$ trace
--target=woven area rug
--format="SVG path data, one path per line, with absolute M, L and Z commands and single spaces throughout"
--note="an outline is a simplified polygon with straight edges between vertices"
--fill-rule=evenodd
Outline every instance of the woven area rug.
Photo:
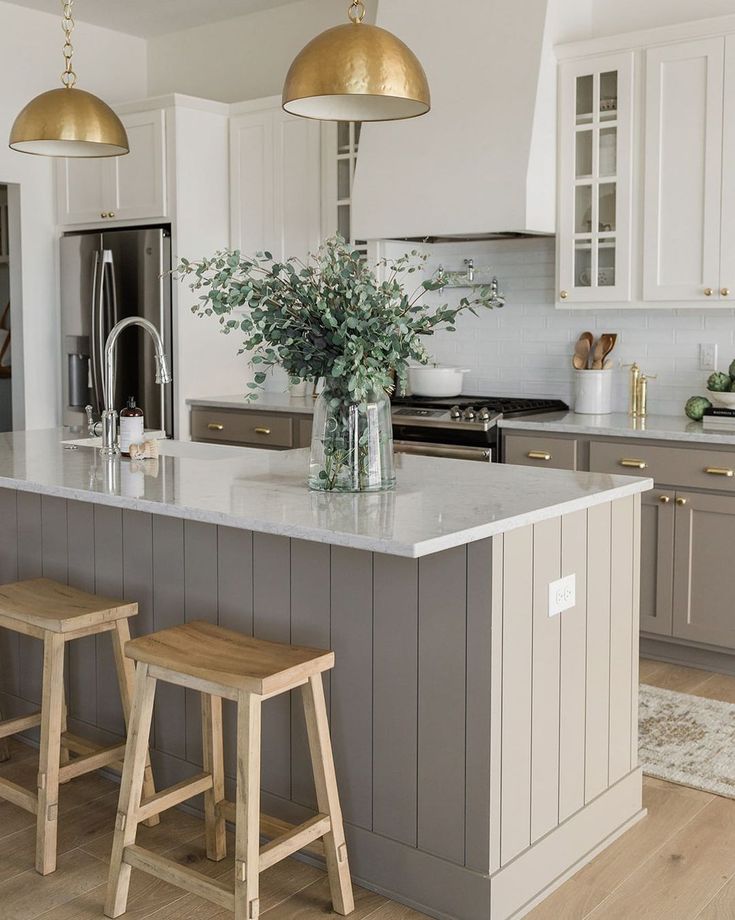
M 735 799 L 735 704 L 727 703 L 640 684 L 639 745 L 640 763 L 646 775 Z

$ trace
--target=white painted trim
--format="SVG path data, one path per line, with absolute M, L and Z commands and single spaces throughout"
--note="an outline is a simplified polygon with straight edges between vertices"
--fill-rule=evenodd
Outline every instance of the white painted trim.
M 229 104 L 207 99 L 175 93 L 166 95 L 131 101 L 114 105 L 114 109 L 117 114 L 131 114 L 160 109 L 175 107 L 180 107 L 209 112 L 225 116 L 229 115 L 231 108 Z
M 282 109 L 282 100 L 281 96 L 271 96 L 258 99 L 249 100 L 231 104 L 228 108 L 230 116 L 241 114 L 246 114 L 267 109 Z
M 657 45 L 720 36 L 735 32 L 735 14 L 692 21 L 667 26 L 561 44 L 554 46 L 558 60 L 567 60 L 590 55 L 613 53 L 617 51 L 646 49 Z

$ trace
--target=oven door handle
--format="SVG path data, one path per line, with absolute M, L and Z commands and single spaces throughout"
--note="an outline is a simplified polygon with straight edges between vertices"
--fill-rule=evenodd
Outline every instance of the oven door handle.
M 396 453 L 444 458 L 492 462 L 492 449 L 479 447 L 469 447 L 410 442 L 402 441 L 394 441 L 394 448 Z

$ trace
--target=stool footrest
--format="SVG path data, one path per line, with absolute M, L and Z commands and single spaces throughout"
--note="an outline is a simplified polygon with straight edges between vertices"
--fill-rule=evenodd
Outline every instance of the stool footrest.
M 260 835 L 271 839 L 272 842 L 306 826 L 304 825 L 294 825 L 281 819 L 262 813 L 260 817 Z M 217 814 L 233 824 L 236 824 L 236 804 L 227 800 L 217 803 Z M 316 835 L 311 840 L 297 848 L 324 859 L 325 853 L 323 843 L 318 838 L 323 835 Z M 314 820 L 325 817 L 324 815 L 317 815 Z M 321 833 L 327 833 L 329 828 Z
M 208 773 L 201 773 L 159 792 L 154 796 L 141 802 L 136 812 L 137 821 L 144 821 L 185 801 L 212 788 L 213 784 L 213 776 Z
M 0 722 L 0 739 L 9 737 L 40 725 L 41 723 L 41 713 L 39 712 L 34 714 L 7 720 Z
M 64 783 L 72 779 L 117 762 L 124 758 L 125 750 L 125 743 L 99 749 L 91 753 L 80 756 L 59 768 L 59 782 Z
M 260 848 L 259 868 L 260 872 L 301 850 L 326 834 L 331 830 L 331 820 L 328 815 L 318 814 L 313 818 L 272 839 L 269 843 Z
M 13 782 L 4 778 L 0 778 L 0 799 L 8 801 L 34 814 L 38 814 L 38 798 L 36 794 Z
M 234 885 L 220 880 L 206 878 L 193 870 L 184 868 L 177 863 L 137 845 L 128 845 L 123 852 L 123 862 L 135 868 L 166 881 L 207 900 L 226 910 L 235 912 Z

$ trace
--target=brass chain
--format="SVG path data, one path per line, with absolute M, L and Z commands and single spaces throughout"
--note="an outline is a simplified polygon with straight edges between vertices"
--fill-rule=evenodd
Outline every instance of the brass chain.
M 74 0 L 62 0 L 63 16 L 61 25 L 65 36 L 65 42 L 63 48 L 63 54 L 65 61 L 65 69 L 61 76 L 61 81 L 64 86 L 71 89 L 77 82 L 77 76 L 72 67 L 72 60 L 74 49 L 71 41 L 71 37 L 75 24 L 72 14 L 73 4 Z
M 349 19 L 354 23 L 360 23 L 364 20 L 366 13 L 366 9 L 363 0 L 352 0 L 348 13 Z

